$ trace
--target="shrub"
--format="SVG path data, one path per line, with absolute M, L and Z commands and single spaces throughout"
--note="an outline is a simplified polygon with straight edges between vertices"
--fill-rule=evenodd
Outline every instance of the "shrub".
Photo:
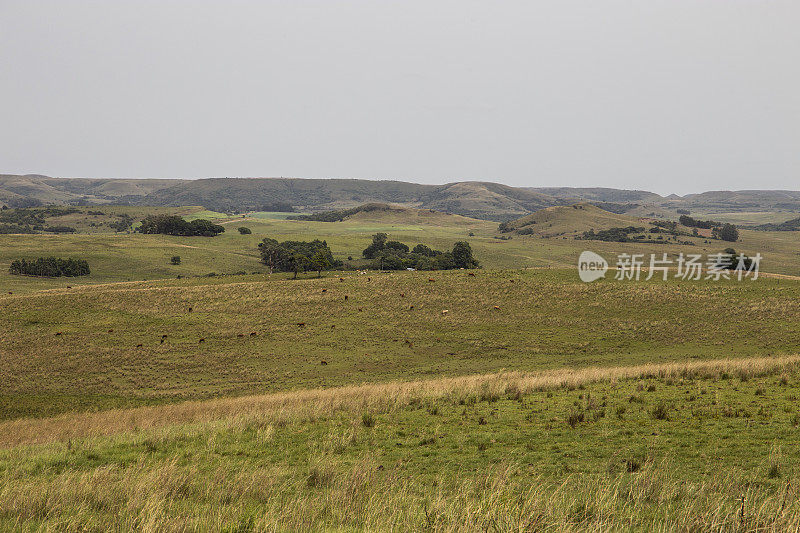
M 652 418 L 658 420 L 668 420 L 669 417 L 668 412 L 668 408 L 665 403 L 661 402 L 652 409 L 651 414 Z
M 252 232 L 250 228 L 244 227 L 239 227 L 238 230 L 240 234 L 245 235 L 252 234 Z
M 571 428 L 575 428 L 578 424 L 584 421 L 585 415 L 583 411 L 573 411 L 568 414 L 567 419 L 567 423 Z
M 374 415 L 370 412 L 366 412 L 362 414 L 362 423 L 365 427 L 369 428 L 374 427 L 375 423 Z
M 179 256 L 175 256 L 171 257 L 170 261 L 172 265 L 180 265 L 181 263 L 181 257 Z
M 780 477 L 780 470 L 778 465 L 776 464 L 772 464 L 767 473 L 769 479 L 775 479 L 779 477 Z

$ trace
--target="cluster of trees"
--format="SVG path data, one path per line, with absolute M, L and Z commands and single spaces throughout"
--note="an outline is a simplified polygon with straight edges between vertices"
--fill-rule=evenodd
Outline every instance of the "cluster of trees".
M 737 228 L 733 224 L 727 223 L 720 227 L 714 227 L 712 230 L 712 238 L 720 239 L 725 241 L 732 242 L 736 242 L 739 237 L 739 233 Z
M 143 219 L 138 231 L 144 234 L 160 234 L 180 236 L 204 236 L 209 237 L 214 236 L 225 231 L 224 226 L 213 224 L 210 220 L 199 219 L 189 222 L 177 215 L 150 215 Z
M 272 212 L 295 212 L 294 207 L 290 204 L 286 202 L 280 201 L 274 201 L 269 203 L 263 204 L 256 209 L 257 211 Z
M 77 231 L 76 228 L 68 226 L 49 226 L 44 228 L 45 231 L 55 233 L 74 233 Z
M 680 215 L 679 220 L 680 224 L 697 229 L 712 229 L 712 238 L 718 239 L 731 242 L 736 242 L 739 237 L 739 232 L 735 225 L 728 223 L 723 224 L 712 220 L 699 220 L 687 215 Z M 692 233 L 697 235 L 697 232 Z
M 583 238 L 589 240 L 597 240 L 613 242 L 631 242 L 630 234 L 644 233 L 645 229 L 644 227 L 627 226 L 629 227 L 617 227 L 604 230 L 600 230 L 596 232 L 592 229 L 583 233 Z
M 270 268 L 270 272 L 274 271 L 285 272 L 294 272 L 294 279 L 300 272 L 317 271 L 320 277 L 323 270 L 328 270 L 342 265 L 341 261 L 334 260 L 332 253 L 326 241 L 315 240 L 311 241 L 289 241 L 279 242 L 275 239 L 265 238 L 259 245 L 262 262 Z
M 112 222 L 108 223 L 108 226 L 115 230 L 115 232 L 119 233 L 124 232 L 128 230 L 132 227 L 134 220 L 130 215 L 126 214 L 117 215 L 119 220 Z
M 371 268 L 382 270 L 403 270 L 409 268 L 420 270 L 443 270 L 463 268 L 476 268 L 480 265 L 474 257 L 469 243 L 465 241 L 456 242 L 451 252 L 444 252 L 432 249 L 424 244 L 418 244 L 411 250 L 408 245 L 398 241 L 389 241 L 387 233 L 378 233 L 373 236 L 373 242 L 362 252 L 363 258 L 372 260 Z
M 84 260 L 74 259 L 70 258 L 66 259 L 51 257 L 47 258 L 41 257 L 32 261 L 27 261 L 26 259 L 16 260 L 12 262 L 9 270 L 10 274 L 49 277 L 59 277 L 64 276 L 69 277 L 89 275 L 90 271 L 88 263 Z
M 41 208 L 30 208 L 4 209 L 0 210 L 0 234 L 25 233 L 29 234 L 39 231 L 44 231 L 58 233 L 71 233 L 76 231 L 75 228 L 67 226 L 51 226 L 45 227 L 46 218 L 66 215 L 79 212 L 77 208 L 69 207 L 49 206 Z
M 702 229 L 711 229 L 715 227 L 721 226 L 722 224 L 718 222 L 710 220 L 702 220 L 696 219 L 687 215 L 681 215 L 679 218 L 680 225 L 681 224 L 688 227 L 694 227 Z
M 751 269 L 753 262 L 753 258 L 750 257 L 743 254 L 741 260 L 743 264 L 739 265 L 739 256 L 735 249 L 731 248 L 726 248 L 723 253 L 727 256 L 725 262 L 717 264 L 718 266 L 723 267 L 729 270 L 737 270 L 740 266 L 747 270 Z

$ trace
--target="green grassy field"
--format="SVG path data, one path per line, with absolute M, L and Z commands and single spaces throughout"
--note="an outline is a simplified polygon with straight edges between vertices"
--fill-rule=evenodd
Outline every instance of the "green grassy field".
M 291 280 L 286 275 L 201 278 L 73 288 L 0 296 L 2 378 L 5 384 L 0 417 L 39 416 L 77 408 L 134 404 L 310 387 L 495 371 L 500 368 L 533 369 L 794 353 L 800 348 L 800 281 L 762 278 L 754 282 L 670 281 L 633 282 L 606 280 L 586 285 L 573 272 L 556 269 L 520 271 L 487 270 L 470 277 L 465 271 L 355 274 Z
M 34 258 L 42 255 L 73 256 L 87 259 L 92 269 L 91 276 L 69 279 L 35 279 L 9 275 L 5 268 L 0 268 L 0 292 L 26 292 L 56 287 L 124 281 L 147 280 L 193 275 L 264 272 L 264 267 L 259 261 L 257 245 L 265 236 L 281 240 L 318 238 L 327 240 L 337 259 L 359 258 L 362 250 L 371 242 L 371 235 L 377 232 L 388 232 L 392 238 L 411 244 L 422 243 L 438 249 L 450 249 L 456 240 L 468 240 L 484 268 L 574 268 L 581 251 L 588 249 L 598 252 L 613 263 L 618 253 L 668 254 L 673 257 L 680 253 L 716 253 L 731 245 L 749 255 L 762 253 L 762 271 L 800 276 L 800 232 L 762 232 L 742 230 L 739 243 L 689 238 L 696 245 L 617 243 L 576 240 L 570 237 L 513 236 L 511 240 L 498 240 L 497 223 L 441 214 L 430 217 L 419 215 L 360 216 L 354 219 L 335 223 L 295 221 L 251 215 L 214 219 L 228 228 L 225 233 L 213 238 L 131 234 L 91 233 L 92 228 L 68 221 L 62 223 L 78 226 L 81 232 L 74 235 L 0 235 L 0 266 L 18 258 Z M 143 215 L 150 209 L 162 212 L 170 208 L 121 208 L 103 207 L 110 217 L 118 210 Z M 171 208 L 190 218 L 201 208 Z M 240 235 L 236 229 L 244 225 L 254 232 L 250 235 Z M 169 259 L 175 255 L 182 257 L 182 265 L 172 266 Z
M 529 531 L 786 531 L 800 528 L 799 427 L 800 279 L 797 232 L 744 232 L 736 250 L 763 255 L 762 271 L 786 275 L 749 281 L 614 281 L 611 277 L 585 285 L 574 268 L 581 250 L 594 250 L 612 261 L 616 253 L 702 253 L 719 251 L 730 244 L 699 239 L 695 246 L 607 243 L 531 235 L 499 241 L 496 223 L 438 214 L 363 216 L 337 223 L 292 221 L 262 213 L 233 217 L 180 207 L 185 216 L 212 216 L 227 229 L 217 238 L 95 233 L 90 224 L 74 235 L 0 235 L 0 265 L 16 258 L 49 255 L 87 258 L 93 274 L 81 279 L 38 279 L 0 274 L 0 531 L 296 531 L 300 530 Z M 291 280 L 287 274 L 266 274 L 256 251 L 260 239 L 326 239 L 338 259 L 356 258 L 378 230 L 404 242 L 444 249 L 467 239 L 484 268 L 473 272 L 330 272 Z M 253 235 L 239 235 L 237 226 L 251 227 Z M 171 255 L 181 255 L 182 265 L 169 265 Z

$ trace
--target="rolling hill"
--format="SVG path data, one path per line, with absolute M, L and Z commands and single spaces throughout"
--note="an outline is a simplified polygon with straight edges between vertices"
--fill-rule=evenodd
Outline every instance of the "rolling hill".
M 305 215 L 288 216 L 289 219 L 323 222 L 341 222 L 345 221 L 388 224 L 419 225 L 431 225 L 443 227 L 480 224 L 485 222 L 481 220 L 463 216 L 430 209 L 420 209 L 382 203 L 369 203 L 354 208 L 342 210 L 335 210 Z
M 610 212 L 588 203 L 579 203 L 568 206 L 557 206 L 545 208 L 515 220 L 503 224 L 503 231 L 544 236 L 576 235 L 591 230 L 602 230 L 616 227 L 639 226 L 647 225 L 642 219 Z

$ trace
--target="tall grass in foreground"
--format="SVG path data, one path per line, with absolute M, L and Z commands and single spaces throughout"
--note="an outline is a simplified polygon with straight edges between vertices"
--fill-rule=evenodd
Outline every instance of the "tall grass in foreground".
M 0 448 L 89 437 L 234 418 L 251 418 L 283 421 L 303 419 L 312 420 L 342 411 L 355 412 L 387 412 L 421 399 L 434 399 L 452 396 L 476 395 L 480 397 L 497 397 L 512 391 L 523 393 L 548 390 L 564 387 L 571 388 L 598 382 L 640 378 L 718 378 L 726 374 L 746 378 L 787 371 L 800 365 L 800 356 L 773 357 L 680 362 L 619 367 L 593 367 L 577 370 L 568 369 L 534 372 L 507 372 L 410 382 L 398 382 L 324 389 L 317 389 L 201 401 L 193 401 L 170 405 L 111 410 L 91 413 L 68 414 L 45 419 L 20 419 L 0 423 Z
M 325 457 L 313 463 L 300 476 L 253 469 L 204 471 L 175 457 L 155 465 L 141 462 L 126 468 L 108 467 L 85 472 L 64 472 L 45 482 L 27 482 L 10 475 L 0 481 L 0 525 L 15 529 L 35 529 L 43 531 L 307 531 L 311 530 L 424 531 L 705 531 L 797 531 L 800 526 L 800 496 L 797 478 L 788 480 L 783 491 L 771 494 L 734 476 L 721 475 L 699 483 L 686 483 L 672 477 L 669 463 L 647 464 L 636 474 L 572 477 L 559 483 L 545 478 L 521 482 L 515 465 L 499 464 L 485 473 L 450 476 L 432 484 L 391 471 L 380 471 L 368 457 L 348 469 Z
M 796 531 L 800 529 L 800 478 L 795 467 L 784 460 L 777 440 L 772 451 L 756 445 L 751 450 L 758 463 L 741 470 L 734 464 L 716 464 L 715 473 L 686 477 L 665 447 L 666 453 L 614 456 L 604 469 L 546 474 L 542 466 L 510 458 L 513 453 L 467 466 L 465 453 L 482 455 L 480 445 L 457 446 L 460 436 L 437 445 L 426 430 L 414 434 L 405 454 L 390 458 L 387 448 L 394 448 L 396 431 L 410 428 L 385 414 L 421 413 L 414 427 L 444 423 L 436 407 L 449 410 L 453 424 L 447 427 L 468 436 L 479 426 L 462 425 L 470 400 L 518 413 L 527 393 L 544 392 L 539 399 L 562 395 L 565 408 L 576 397 L 598 396 L 591 382 L 655 377 L 662 381 L 651 395 L 669 387 L 672 379 L 704 379 L 701 391 L 719 378 L 738 394 L 744 384 L 774 399 L 761 405 L 776 410 L 797 378 L 798 357 L 786 358 L 712 361 L 528 374 L 515 373 L 288 393 L 8 423 L 1 428 L 41 429 L 47 444 L 21 445 L 0 451 L 0 530 L 47 531 L 541 531 L 725 531 L 737 532 Z M 564 419 L 554 422 L 569 432 L 580 431 L 599 446 L 610 433 L 587 422 L 576 431 Z M 633 430 L 645 420 L 645 432 L 665 431 L 668 447 L 676 433 L 657 425 L 645 409 L 645 418 L 630 420 L 631 439 L 644 435 Z M 438 468 L 425 455 L 433 446 L 451 455 L 446 467 Z M 529 443 L 535 450 L 561 431 L 556 429 Z M 750 426 L 751 418 L 729 418 L 742 428 Z M 688 394 L 685 385 L 674 385 L 680 395 Z M 54 441 L 73 434 L 75 440 Z M 303 428 L 323 428 L 314 434 Z M 114 431 L 114 436 L 91 436 Z M 780 415 L 784 425 L 790 413 Z M 424 457 L 413 466 L 411 458 Z

